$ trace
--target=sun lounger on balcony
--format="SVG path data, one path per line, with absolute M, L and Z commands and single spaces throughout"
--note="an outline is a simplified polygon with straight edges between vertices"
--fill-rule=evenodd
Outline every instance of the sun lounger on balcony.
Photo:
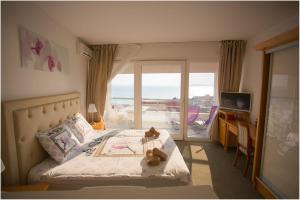
M 189 106 L 188 111 L 188 125 L 192 125 L 197 119 L 200 111 L 200 107 L 195 105 L 191 105 L 193 106 Z M 174 128 L 179 129 L 179 124 L 181 124 L 177 121 L 172 120 L 171 123 L 172 125 L 177 126 Z
M 219 106 L 212 106 L 210 112 L 208 119 L 206 121 L 202 120 L 197 120 L 193 123 L 196 125 L 200 127 L 201 128 L 206 129 L 211 122 L 212 122 L 214 115 L 217 110 L 217 107 Z

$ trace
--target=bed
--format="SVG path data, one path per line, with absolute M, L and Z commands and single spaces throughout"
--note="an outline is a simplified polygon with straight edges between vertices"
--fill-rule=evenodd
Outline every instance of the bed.
M 73 189 L 86 186 L 105 185 L 136 185 L 149 187 L 154 186 L 162 186 L 185 185 L 190 184 L 190 173 L 175 143 L 166 130 L 160 130 L 161 134 L 159 141 L 163 147 L 168 156 L 168 160 L 155 167 L 147 166 L 144 156 L 137 155 L 133 156 L 106 156 L 100 154 L 104 149 L 104 141 L 121 137 L 136 137 L 138 142 L 142 140 L 145 130 L 115 130 L 97 131 L 89 133 L 85 142 L 81 147 L 84 148 L 95 139 L 99 138 L 103 139 L 93 154 L 88 155 L 83 151 L 70 160 L 62 164 L 58 164 L 48 156 L 34 136 L 39 131 L 44 131 L 55 126 L 80 111 L 80 93 L 71 93 L 68 94 L 4 102 L 2 106 L 3 110 L 2 120 L 4 126 L 2 126 L 2 156 L 6 169 L 4 172 L 4 185 L 31 184 L 41 182 L 50 184 L 50 187 L 58 189 L 67 188 Z M 156 145 L 153 141 L 143 141 L 143 145 L 148 144 Z M 145 151 L 149 146 L 144 146 Z

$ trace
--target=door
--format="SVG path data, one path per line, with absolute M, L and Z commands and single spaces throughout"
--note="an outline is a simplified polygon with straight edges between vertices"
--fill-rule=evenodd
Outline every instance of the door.
M 136 67 L 137 77 L 136 79 L 141 88 L 137 88 L 138 93 L 137 98 L 137 118 L 141 119 L 136 126 L 146 129 L 153 127 L 159 129 L 167 129 L 174 140 L 183 140 L 183 115 L 184 113 L 182 108 L 184 103 L 183 100 L 183 94 L 184 70 L 185 62 L 177 61 L 146 61 L 144 62 L 140 62 Z
M 217 78 L 218 62 L 209 62 L 193 61 L 189 63 L 187 70 L 186 83 L 186 102 L 185 129 L 185 140 L 195 140 L 208 141 L 210 137 L 209 134 L 209 129 L 215 115 L 217 111 L 216 101 L 217 87 Z
M 260 175 L 260 179 L 280 198 L 299 198 L 299 113 L 299 48 L 298 44 L 290 47 L 271 52 L 271 58 L 270 77 L 268 95 L 268 101 L 266 113 L 264 137 Z

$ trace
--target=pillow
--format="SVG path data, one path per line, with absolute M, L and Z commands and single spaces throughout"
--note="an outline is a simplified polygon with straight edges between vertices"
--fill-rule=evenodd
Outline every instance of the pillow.
M 85 135 L 81 128 L 78 128 L 78 124 L 77 126 L 76 123 L 72 120 L 68 120 L 66 121 L 65 122 L 66 128 L 73 134 L 80 143 L 83 143 L 84 141 L 84 135 Z
M 89 124 L 81 113 L 77 113 L 76 112 L 75 117 L 77 120 L 77 121 L 81 123 L 80 126 L 82 126 L 83 130 L 84 130 L 85 134 L 91 131 L 93 131 L 93 129 L 91 125 Z
M 93 130 L 93 128 L 85 119 L 80 113 L 75 113 L 77 114 L 70 119 L 65 122 L 65 123 L 70 130 L 76 137 L 80 143 L 83 143 L 84 141 L 84 137 L 85 135 Z
M 62 163 L 68 160 L 76 155 L 79 151 L 79 143 L 78 141 L 71 132 L 66 126 L 65 124 L 56 127 L 45 132 L 40 132 L 35 135 L 44 149 L 53 159 L 59 163 Z

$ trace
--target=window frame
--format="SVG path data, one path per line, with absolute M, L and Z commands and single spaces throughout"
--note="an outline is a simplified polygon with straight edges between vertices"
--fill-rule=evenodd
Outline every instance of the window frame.
M 206 63 L 202 59 L 176 59 L 172 60 L 149 60 L 133 61 L 134 87 L 134 129 L 142 129 L 142 66 L 146 64 L 156 65 L 170 65 L 175 64 L 181 66 L 181 72 L 180 104 L 181 108 L 180 117 L 180 129 L 179 134 L 175 134 L 171 135 L 174 140 L 197 141 L 206 141 L 210 138 L 205 139 L 199 138 L 188 137 L 188 125 L 187 121 L 188 113 L 189 79 L 190 67 L 192 63 Z M 212 61 L 207 63 L 213 63 L 217 66 L 211 68 L 207 68 L 203 69 L 203 73 L 214 73 L 214 94 L 216 103 L 218 104 L 218 61 Z

